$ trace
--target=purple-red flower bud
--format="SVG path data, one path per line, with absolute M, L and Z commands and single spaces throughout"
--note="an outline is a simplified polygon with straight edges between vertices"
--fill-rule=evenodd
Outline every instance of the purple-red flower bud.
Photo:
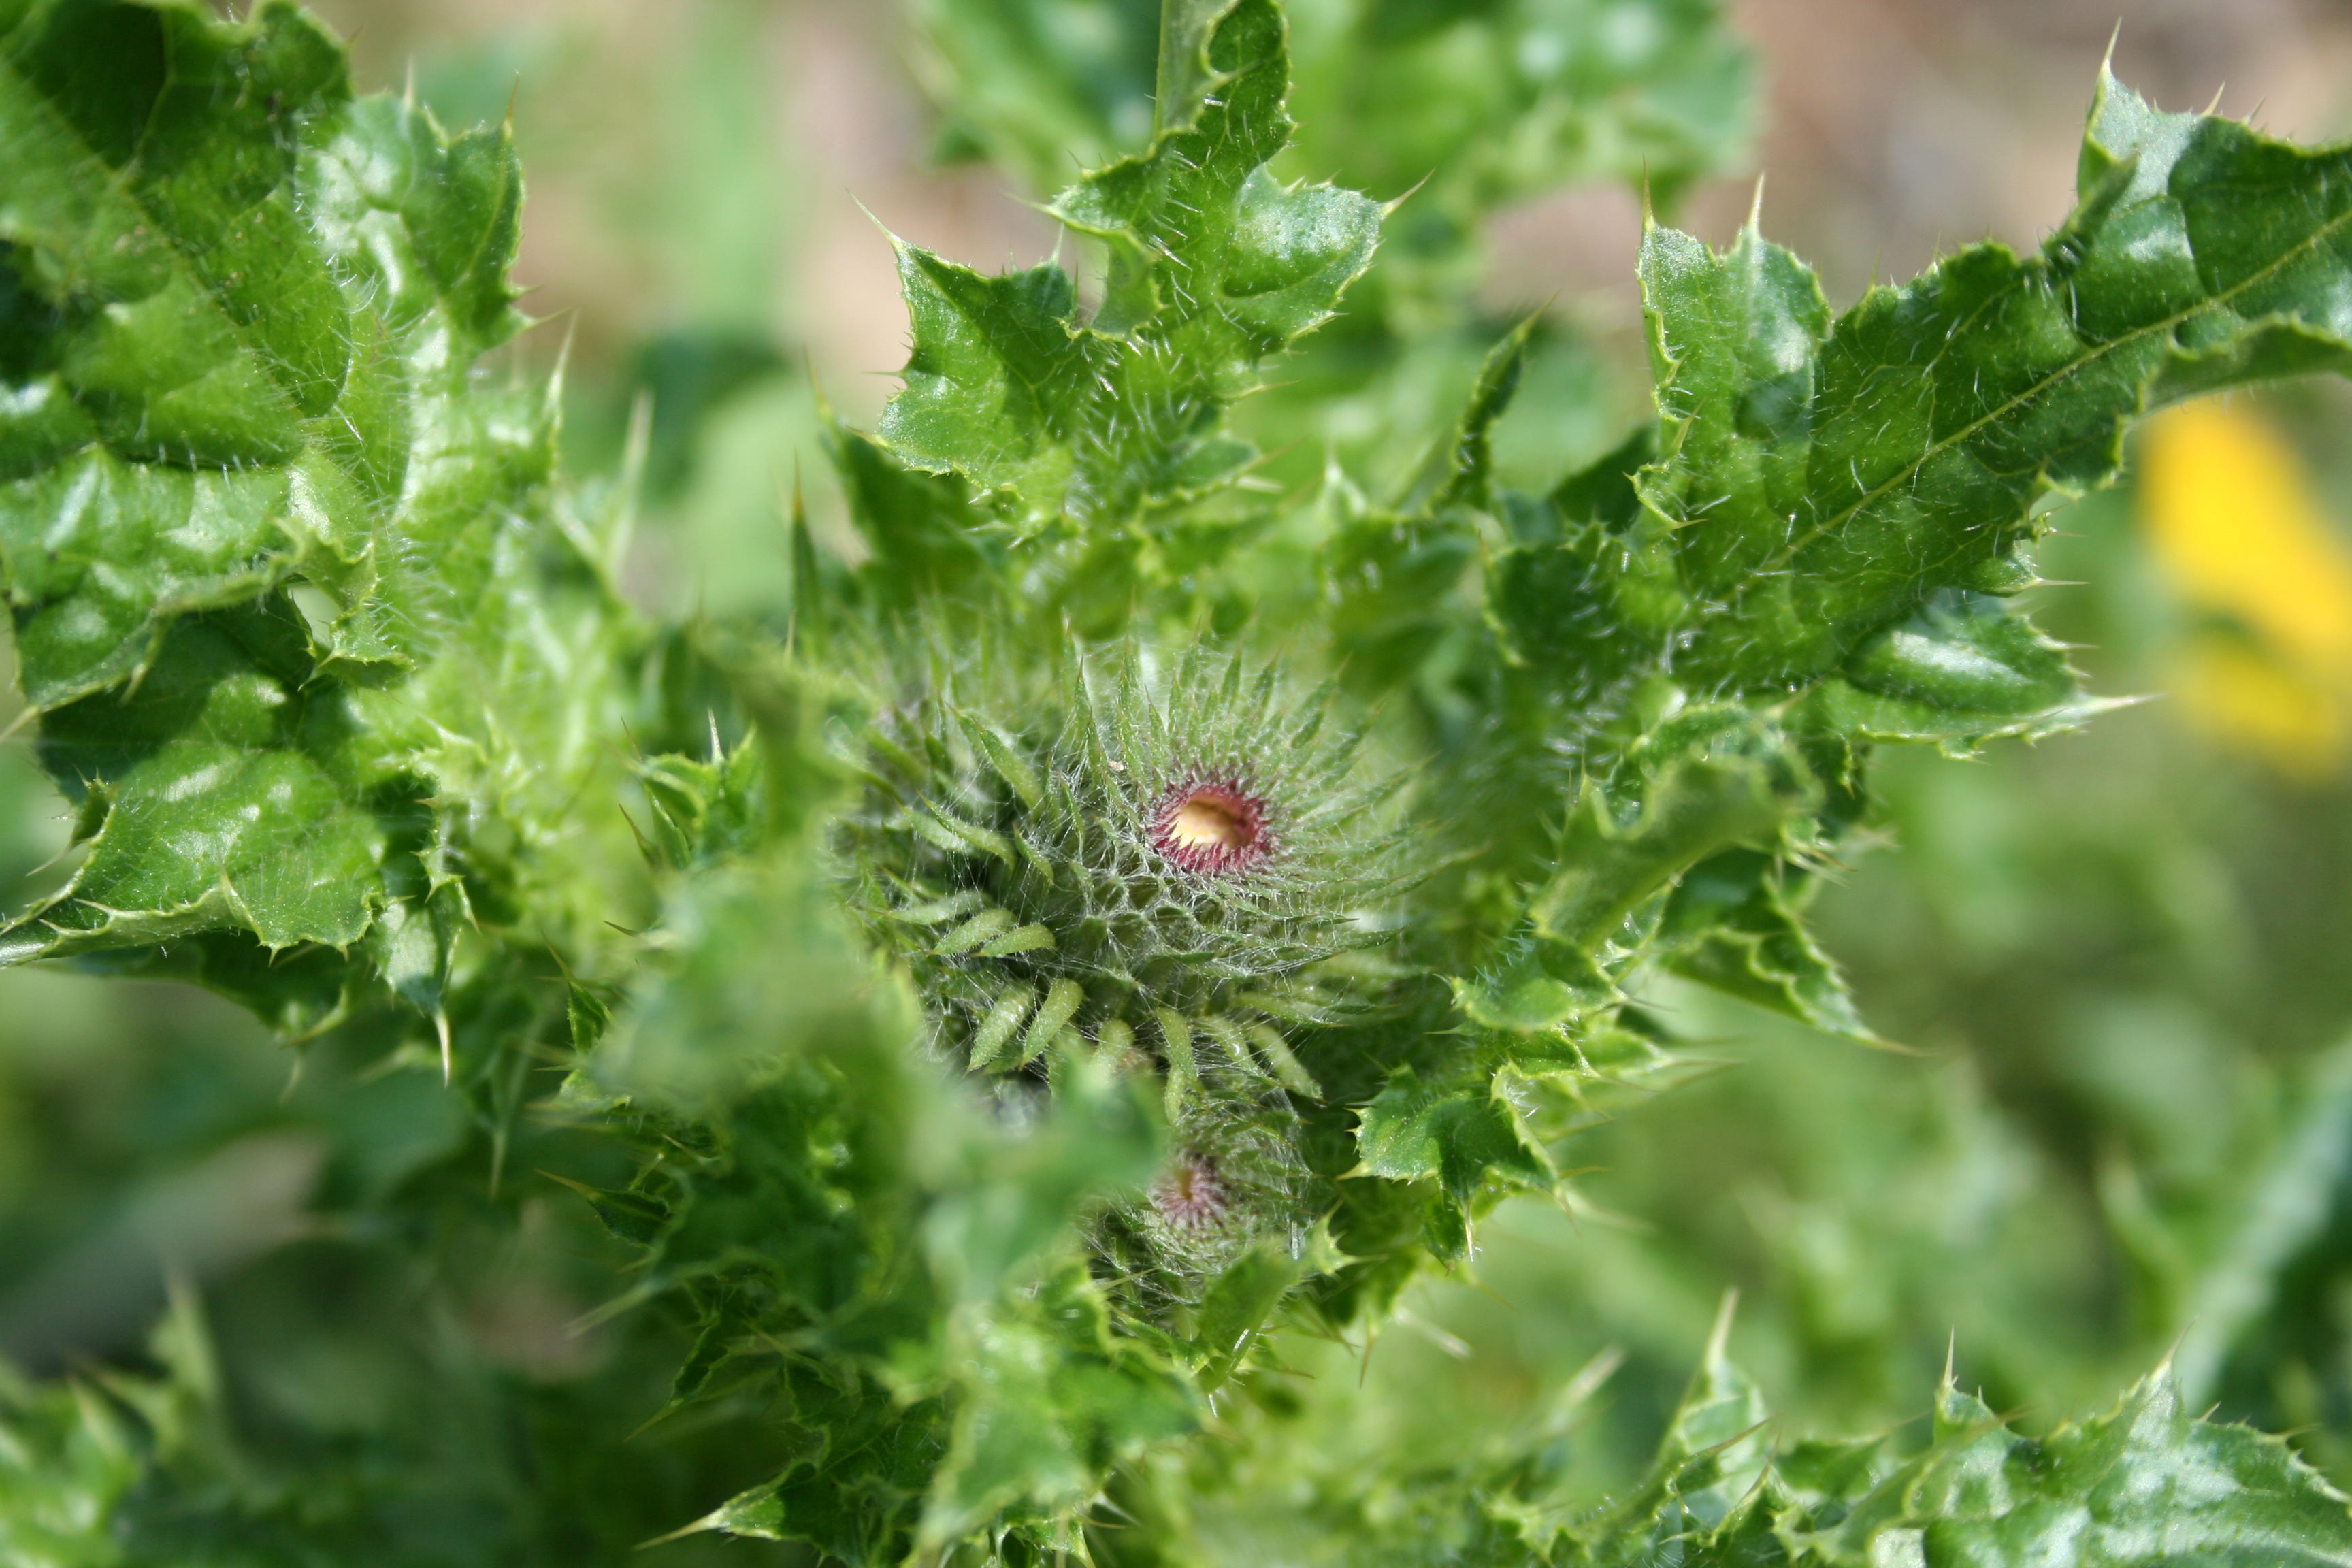
M 1255 869 L 1271 857 L 1276 847 L 1265 801 L 1234 779 L 1197 779 L 1167 792 L 1152 814 L 1149 834 L 1153 849 L 1181 869 L 1202 876 L 1238 876 Z

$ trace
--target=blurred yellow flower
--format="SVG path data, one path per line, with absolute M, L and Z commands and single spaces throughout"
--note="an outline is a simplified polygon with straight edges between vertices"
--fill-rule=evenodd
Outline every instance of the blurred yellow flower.
M 2331 524 L 2297 454 L 2270 422 L 2243 405 L 2210 399 L 2166 412 L 2147 426 L 2140 449 L 2139 507 L 2153 553 L 2168 584 L 2202 622 L 2182 643 L 2170 683 L 2193 723 L 2294 774 L 2315 777 L 2341 766 L 2352 738 L 2352 549 Z

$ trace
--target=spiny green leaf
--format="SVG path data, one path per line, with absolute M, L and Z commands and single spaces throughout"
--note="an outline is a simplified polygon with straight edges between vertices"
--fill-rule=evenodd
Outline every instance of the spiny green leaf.
M 2284 1441 L 2241 1427 L 2209 1425 L 2186 1414 L 2168 1370 L 2133 1388 L 2115 1412 L 2034 1440 L 2012 1434 L 1980 1403 L 1947 1385 L 1937 1406 L 1934 1446 L 1855 1503 L 1843 1523 L 1799 1539 L 1808 1560 L 1850 1568 L 1880 1562 L 1908 1541 L 1931 1562 L 2049 1562 L 2074 1568 L 2122 1568 L 2193 1561 L 2332 1565 L 2352 1562 L 2352 1519 L 2343 1497 L 2298 1459 Z
M 1767 1412 L 1760 1390 L 1728 1357 L 1727 1345 L 1735 1301 L 1725 1300 L 1700 1364 L 1662 1442 L 1657 1462 L 1661 1475 L 1667 1476 L 1676 1507 L 1710 1526 L 1720 1522 L 1745 1500 L 1766 1472 L 1771 1454 L 1771 1436 L 1765 1428 Z
M 1549 723 L 1602 762 L 1595 793 L 1571 817 L 1559 869 L 1534 903 L 1536 930 L 1587 945 L 1703 858 L 1739 842 L 1762 850 L 1764 796 L 1745 832 L 1675 853 L 1628 821 L 1679 797 L 1698 825 L 1738 816 L 1728 793 L 1710 805 L 1632 763 L 1624 741 L 1689 694 L 1743 701 L 1807 755 L 1783 801 L 1792 836 L 1828 838 L 1853 816 L 1862 744 L 1923 741 L 1964 754 L 1993 736 L 2050 734 L 2098 710 L 2063 654 L 2001 601 L 2037 580 L 2026 553 L 2053 502 L 2113 480 L 2123 429 L 2148 405 L 2231 384 L 2352 363 L 2332 305 L 2352 260 L 2340 149 L 2297 150 L 2212 117 L 2159 115 L 2106 79 L 2083 153 L 2081 205 L 2036 256 L 1974 246 L 1833 319 L 1810 271 L 1750 226 L 1725 254 L 1661 227 L 1646 236 L 1641 268 L 1658 385 L 1659 424 L 1537 507 L 1518 506 L 1489 583 L 1489 605 L 1506 656 L 1562 693 Z M 1769 896 L 1733 901 L 1696 889 L 1682 900 L 1678 966 L 1696 977 L 1850 1033 L 1858 1026 L 1826 963 Z M 1807 771 L 1828 791 L 1812 807 Z
M 846 1392 L 812 1377 L 794 1381 L 797 1411 L 813 1433 L 821 1435 L 811 1456 L 793 1465 L 782 1476 L 740 1493 L 677 1534 L 717 1531 L 761 1540 L 805 1542 L 845 1563 L 862 1564 L 893 1562 L 903 1556 L 911 1531 L 908 1513 L 932 1475 L 941 1411 L 936 1400 L 905 1407 L 869 1384 Z
M 1799 913 L 1802 874 L 1755 850 L 1730 850 L 1698 863 L 1678 883 L 1660 923 L 1659 938 L 1670 966 L 1689 978 L 1834 1032 L 1863 1039 L 1875 1038 L 1857 1012 L 1842 977 L 1805 929 Z
M 1652 770 L 1638 790 L 1638 813 L 1630 823 L 1618 820 L 1599 791 L 1588 793 L 1572 814 L 1559 854 L 1560 868 L 1535 902 L 1532 917 L 1536 930 L 1546 938 L 1586 948 L 1608 938 L 1637 908 L 1705 858 L 1736 845 L 1772 839 L 1790 818 L 1817 798 L 1817 784 L 1784 739 L 1744 713 L 1696 710 L 1661 727 L 1636 753 L 1635 765 Z
M 1621 653 L 1580 676 L 1588 689 L 1634 668 L 1667 668 L 1693 689 L 1752 693 L 1801 689 L 1838 674 L 1897 706 L 1855 715 L 1930 739 L 2046 729 L 2082 710 L 2062 662 L 2023 630 L 2006 629 L 1968 595 L 2031 582 L 2016 553 L 2038 532 L 2043 502 L 2112 481 L 2124 427 L 2149 405 L 2249 382 L 2352 363 L 2333 304 L 2352 258 L 2343 149 L 2296 149 L 2221 118 L 2160 115 L 2109 79 L 2103 82 L 2082 159 L 2081 205 L 2036 255 L 2021 258 L 1996 244 L 1963 248 L 1900 289 L 1878 289 L 1833 321 L 1810 271 L 1751 227 L 1720 256 L 1683 234 L 1654 227 L 1643 241 L 1642 274 L 1660 399 L 1659 459 L 1639 476 L 1640 515 L 1595 537 L 1585 581 L 1557 580 L 1547 619 L 1622 626 Z
M 1929 742 L 1954 754 L 1968 754 L 1990 737 L 2015 736 L 2032 739 L 2072 726 L 2118 703 L 2087 698 L 2063 651 L 1993 596 L 1948 588 L 1936 591 L 1910 618 L 1872 635 L 1848 659 L 1841 675 L 1818 686 L 1807 701 L 1806 720 L 1830 731 L 1866 741 Z
M 1051 209 L 1064 224 L 1104 242 L 1111 258 L 1106 301 L 1092 321 L 1080 321 L 1074 282 L 1056 264 L 990 279 L 901 243 L 898 260 L 916 335 L 904 388 L 886 409 L 880 433 L 889 448 L 917 468 L 961 474 L 1033 531 L 1059 517 L 1078 526 L 1117 530 L 1230 482 L 1252 453 L 1222 427 L 1224 408 L 1256 384 L 1259 364 L 1331 314 L 1344 288 L 1368 266 L 1379 235 L 1379 210 L 1365 198 L 1326 185 L 1284 186 L 1264 170 L 1289 138 L 1283 17 L 1273 0 L 1243 0 L 1217 14 L 1201 39 L 1202 95 L 1139 154 L 1083 177 Z
M 272 2 L 233 26 L 176 5 L 33 5 L 0 23 L 0 272 L 31 337 L 0 369 L 8 407 L 36 416 L 0 427 L 0 580 L 15 617 L 20 680 L 41 717 L 42 758 L 97 828 L 74 884 L 12 931 L 10 958 L 126 950 L 171 965 L 161 944 L 244 932 L 273 952 L 316 943 L 343 952 L 423 1012 L 439 1010 L 459 932 L 532 884 L 573 910 L 534 921 L 586 924 L 594 856 L 561 868 L 531 861 L 592 778 L 621 719 L 610 674 L 626 619 L 550 508 L 553 411 L 546 397 L 474 387 L 472 363 L 520 324 L 504 275 L 514 247 L 520 181 L 502 132 L 447 137 L 413 103 L 352 97 L 340 48 L 294 6 Z M 333 1013 L 258 973 L 233 988 L 274 1016 L 320 1022 Z
M 1437 1179 L 1457 1204 L 1465 1204 L 1489 1175 L 1542 1190 L 1555 1179 L 1549 1160 L 1528 1138 L 1511 1107 L 1489 1092 L 1447 1090 L 1421 1084 L 1410 1068 L 1401 1070 L 1360 1113 L 1359 1173 L 1403 1181 Z
M 1485 1540 L 1488 1554 L 1473 1560 L 1561 1568 L 1728 1568 L 1770 1563 L 1795 1568 L 1881 1568 L 1889 1562 L 1933 1564 L 2049 1563 L 2071 1568 L 2146 1568 L 2189 1563 L 2331 1564 L 2352 1561 L 2352 1509 L 2281 1440 L 2189 1417 L 2167 1371 L 2135 1387 L 2113 1413 L 2032 1439 L 2012 1431 L 1979 1402 L 1946 1384 L 1926 1448 L 1904 1458 L 1892 1440 L 1790 1443 L 1778 1438 L 1757 1385 L 1724 1354 L 1728 1308 L 1664 1439 L 1649 1479 L 1621 1501 L 1581 1510 L 1559 1495 L 1560 1473 L 1517 1446 L 1423 1480 L 1413 1501 L 1423 1528 L 1436 1539 Z M 1381 1561 L 1465 1561 L 1457 1552 Z M 1546 1447 L 1553 1435 L 1540 1429 L 1519 1441 Z M 1350 1478 L 1369 1491 L 1380 1481 Z
M 183 621 L 164 641 L 159 666 L 132 693 L 89 696 L 47 714 L 40 741 L 45 763 L 56 776 L 105 787 L 106 814 L 68 898 L 18 940 L 19 951 L 59 954 L 97 948 L 144 945 L 225 927 L 242 927 L 273 949 L 312 941 L 344 949 L 362 938 L 387 900 L 381 872 L 389 848 L 384 824 L 350 797 L 349 774 L 300 742 L 337 709 L 335 691 L 307 694 L 308 661 L 285 626 L 290 605 Z M 272 672 L 257 655 L 255 644 L 285 660 Z
M 359 558 L 396 511 L 430 516 L 435 489 L 455 482 L 449 500 L 496 496 L 504 464 L 488 460 L 502 440 L 462 396 L 469 363 L 519 324 L 503 273 L 514 242 L 519 191 L 510 146 L 495 132 L 446 141 L 419 110 L 384 99 L 352 101 L 339 49 L 299 10 L 276 3 L 230 29 L 178 6 L 42 5 L 21 11 L 1 40 L 0 136 L 11 147 L 0 224 L 16 287 L 56 313 L 14 394 L 16 402 L 71 404 L 86 419 L 69 446 L 9 446 L 11 559 L 31 569 L 35 536 L 48 548 L 37 569 L 11 582 L 28 692 L 46 704 L 98 689 L 137 668 L 164 617 L 230 596 L 244 578 L 279 576 L 309 545 L 342 557 L 335 574 L 383 575 L 394 563 Z M 124 68 L 105 92 L 73 62 L 102 38 Z M 400 504 L 414 463 L 436 458 L 416 474 L 424 495 Z M 84 548 L 58 552 L 58 529 L 79 531 Z M 433 580 L 409 572 L 409 588 L 430 593 Z M 124 573 L 91 571 L 119 555 Z

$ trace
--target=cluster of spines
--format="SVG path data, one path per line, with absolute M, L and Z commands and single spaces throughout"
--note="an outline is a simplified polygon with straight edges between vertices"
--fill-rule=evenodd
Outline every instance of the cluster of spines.
M 1282 1029 L 1326 1021 L 1336 1003 L 1309 973 L 1323 960 L 1370 939 L 1359 916 L 1398 890 L 1395 843 L 1379 826 L 1386 791 L 1357 783 L 1353 737 L 1324 735 L 1328 691 L 1287 711 L 1271 668 L 1254 679 L 1230 656 L 1188 652 L 1155 682 L 1133 648 L 1108 675 L 1073 661 L 1060 684 L 1051 739 L 1014 732 L 977 711 L 951 688 L 884 715 L 866 744 L 867 807 L 844 826 L 840 847 L 853 904 L 883 944 L 908 963 L 931 1004 L 942 1042 L 970 1068 L 1003 1073 L 1034 1068 L 1057 1043 L 1156 1061 L 1167 1073 L 1171 1105 L 1196 1090 L 1268 1084 L 1305 1096 L 1317 1092 Z
M 1088 1230 L 1097 1274 L 1129 1308 L 1149 1318 L 1163 1318 L 1198 1304 L 1208 1284 L 1247 1250 L 1271 1244 L 1296 1258 L 1307 1249 L 1318 1205 L 1311 1191 L 1315 1181 L 1295 1146 L 1296 1125 L 1286 1106 L 1273 1106 L 1256 1119 L 1193 1115 L 1176 1124 L 1177 1149 L 1148 1189 L 1111 1207 Z

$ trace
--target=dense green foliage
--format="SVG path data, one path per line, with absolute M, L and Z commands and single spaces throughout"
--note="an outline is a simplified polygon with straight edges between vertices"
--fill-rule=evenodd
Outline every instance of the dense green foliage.
M 2230 1346 L 2194 1340 L 2107 1415 L 2028 1436 L 1947 1377 L 1930 1430 L 1858 1441 L 1781 1438 L 1718 1327 L 1648 1477 L 1599 1497 L 1572 1439 L 1605 1364 L 1565 1382 L 1543 1419 L 1454 1456 L 1320 1449 L 1309 1365 L 1400 1321 L 1417 1279 L 1506 1262 L 1490 1226 L 1515 1193 L 1582 1211 L 1570 1151 L 1610 1110 L 1696 1069 L 1664 985 L 1695 984 L 1863 1043 L 1875 1038 L 1802 915 L 1868 823 L 1875 749 L 2053 735 L 2103 707 L 2017 607 L 2053 506 L 2115 480 L 2126 426 L 2162 402 L 2351 363 L 2352 150 L 2303 150 L 2100 85 L 2074 214 L 2032 257 L 1979 245 L 1834 316 L 1805 267 L 1749 226 L 1727 252 L 1654 225 L 1640 260 L 1658 416 L 1599 461 L 1517 489 L 1495 453 L 1538 342 L 1466 303 L 1484 216 L 1567 177 L 1650 175 L 1661 194 L 1739 154 L 1746 59 L 1703 0 L 1533 0 L 1474 7 L 1239 0 L 920 5 L 953 138 L 1046 184 L 1073 148 L 1090 163 L 1049 205 L 1087 260 L 991 276 L 899 244 L 914 347 L 877 430 L 825 429 L 854 542 L 792 518 L 790 591 L 767 616 L 667 624 L 619 591 L 640 473 L 585 487 L 557 473 L 558 391 L 481 365 L 523 325 L 508 285 L 522 191 L 506 132 L 448 133 L 415 101 L 352 94 L 339 46 L 290 4 L 224 24 L 182 4 L 29 0 L 0 8 L 0 560 L 38 763 L 75 810 L 71 874 L 8 927 L 7 956 L 196 983 L 246 1005 L 304 1055 L 274 1130 L 235 1148 L 281 1163 L 289 1217 L 214 1250 L 344 1249 L 275 1278 L 293 1334 L 214 1334 L 190 1292 L 165 1315 L 151 1365 L 0 1384 L 0 1547 L 36 1563 L 579 1563 L 776 1549 L 778 1562 L 2076 1563 L 2352 1562 L 2352 1513 L 2284 1442 L 2189 1416 Z M 1314 487 L 1263 451 L 1318 424 L 1336 383 L 1371 386 L 1394 416 L 1368 444 L 1429 453 L 1399 484 L 1333 458 Z M 2324 1164 L 2343 1136 L 2337 1092 L 2277 1154 Z M 2247 1229 L 2276 1270 L 2323 1227 L 2308 1215 Z M 1444 422 L 1418 414 L 1471 340 L 1483 363 Z

